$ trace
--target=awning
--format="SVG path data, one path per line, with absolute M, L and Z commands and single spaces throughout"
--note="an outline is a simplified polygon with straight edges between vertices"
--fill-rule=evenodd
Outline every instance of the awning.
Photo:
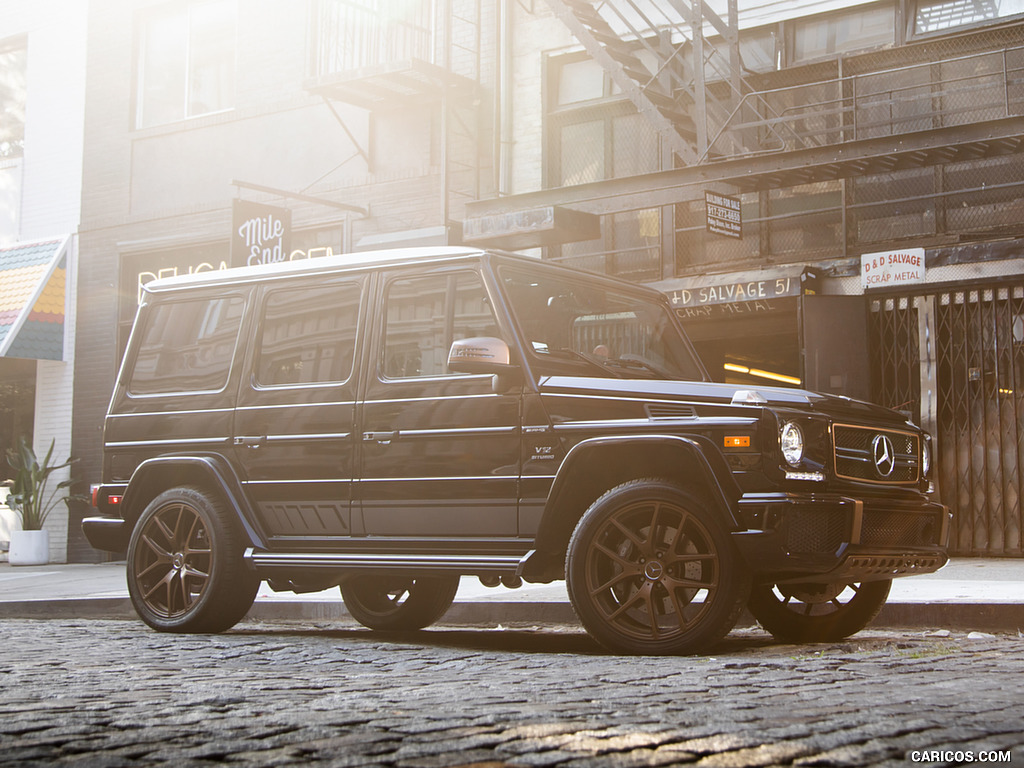
M 70 236 L 62 239 L 17 244 L 0 248 L 0 357 L 22 358 L 45 360 L 64 360 L 65 280 L 67 253 Z

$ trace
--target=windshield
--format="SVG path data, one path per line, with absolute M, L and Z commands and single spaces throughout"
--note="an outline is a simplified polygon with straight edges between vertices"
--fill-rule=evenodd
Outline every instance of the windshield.
M 506 267 L 499 272 L 514 316 L 535 358 L 544 363 L 540 371 L 547 374 L 568 373 L 630 378 L 704 379 L 703 372 L 692 351 L 673 323 L 666 305 L 587 281 L 585 277 L 570 278 L 540 270 Z

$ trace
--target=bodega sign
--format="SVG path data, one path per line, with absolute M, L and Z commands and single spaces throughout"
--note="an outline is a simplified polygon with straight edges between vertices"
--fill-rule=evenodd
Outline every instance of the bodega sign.
M 289 259 L 291 227 L 291 210 L 269 205 L 237 199 L 233 201 L 231 247 L 231 266 L 249 266 L 282 262 Z
M 913 284 L 923 283 L 925 279 L 925 252 L 923 248 L 911 248 L 902 250 L 863 254 L 861 258 L 861 281 L 863 289 L 894 287 Z

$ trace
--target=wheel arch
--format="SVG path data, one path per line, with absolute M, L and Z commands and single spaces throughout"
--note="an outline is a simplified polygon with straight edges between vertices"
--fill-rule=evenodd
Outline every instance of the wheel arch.
M 555 573 L 563 568 L 566 549 L 573 530 L 591 504 L 607 491 L 632 479 L 656 476 L 675 482 L 715 510 L 730 530 L 740 528 L 735 513 L 735 503 L 741 493 L 723 456 L 708 438 L 699 436 L 646 435 L 642 436 L 598 437 L 582 441 L 572 448 L 561 465 L 549 493 L 537 532 L 534 551 L 524 564 L 522 574 L 527 580 L 546 581 L 562 577 Z
M 249 507 L 241 488 L 241 484 L 228 463 L 222 457 L 201 455 L 197 456 L 163 456 L 146 460 L 137 467 L 128 484 L 122 503 L 121 513 L 130 530 L 141 516 L 147 505 L 163 491 L 180 486 L 194 486 L 218 494 L 232 513 L 245 536 L 254 547 L 264 547 L 264 538 L 253 523 Z

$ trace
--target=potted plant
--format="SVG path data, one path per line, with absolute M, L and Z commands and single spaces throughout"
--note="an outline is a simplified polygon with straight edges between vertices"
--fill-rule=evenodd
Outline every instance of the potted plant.
M 22 437 L 17 448 L 8 451 L 8 463 L 15 474 L 7 501 L 8 505 L 20 519 L 21 530 L 12 531 L 9 553 L 9 562 L 13 565 L 40 565 L 49 562 L 49 537 L 44 525 L 49 514 L 60 502 L 69 503 L 73 496 L 65 491 L 74 483 L 70 478 L 51 484 L 51 478 L 53 474 L 72 465 L 76 461 L 70 458 L 59 464 L 51 464 L 54 447 L 54 440 L 42 461 L 38 460 L 30 444 Z

